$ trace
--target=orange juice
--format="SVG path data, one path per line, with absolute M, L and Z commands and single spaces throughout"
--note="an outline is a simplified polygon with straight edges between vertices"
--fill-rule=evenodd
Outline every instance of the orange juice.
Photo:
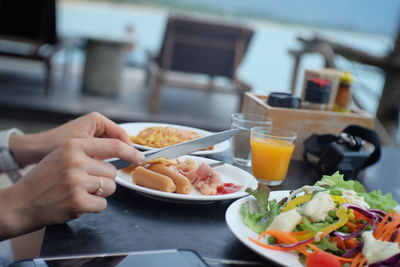
M 265 180 L 276 181 L 281 181 L 285 178 L 288 168 L 291 156 L 295 146 L 292 142 L 277 139 L 273 139 L 262 137 L 251 137 L 252 161 L 252 166 L 253 174 L 256 178 Z

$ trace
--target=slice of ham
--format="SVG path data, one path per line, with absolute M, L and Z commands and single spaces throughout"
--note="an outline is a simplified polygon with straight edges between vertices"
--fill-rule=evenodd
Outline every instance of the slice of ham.
M 217 188 L 224 184 L 220 177 L 218 173 L 206 163 L 201 163 L 199 167 L 194 160 L 190 159 L 186 159 L 185 161 L 181 162 L 176 166 L 179 172 L 183 175 L 187 177 L 195 188 L 205 195 L 214 195 L 218 194 Z
M 209 195 L 214 195 L 218 193 L 217 188 L 222 185 L 223 185 L 223 183 L 218 173 L 207 164 L 206 163 L 202 163 L 198 168 L 189 172 L 189 180 L 191 180 L 196 189 L 198 189 L 202 194 Z

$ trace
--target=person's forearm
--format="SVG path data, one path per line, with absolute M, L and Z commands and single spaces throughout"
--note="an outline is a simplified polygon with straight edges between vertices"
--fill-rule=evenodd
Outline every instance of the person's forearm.
M 22 205 L 17 191 L 16 191 L 11 187 L 4 189 L 0 190 L 0 241 L 26 233 L 40 228 L 40 227 L 32 223 L 31 215 L 24 205 Z
M 21 168 L 22 167 L 34 163 L 36 163 L 42 159 L 45 155 L 41 152 L 40 145 L 45 140 L 39 140 L 41 139 L 40 135 L 36 134 L 29 134 L 25 135 L 14 135 L 10 136 L 9 143 L 9 148 L 13 154 L 14 158 Z

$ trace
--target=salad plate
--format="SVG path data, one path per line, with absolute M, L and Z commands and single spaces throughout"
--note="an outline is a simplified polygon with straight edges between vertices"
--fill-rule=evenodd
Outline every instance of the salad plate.
M 146 123 L 127 123 L 119 124 L 119 126 L 123 128 L 130 136 L 135 136 L 141 131 L 147 128 L 152 127 L 171 127 L 175 128 L 189 131 L 193 131 L 197 133 L 201 136 L 205 136 L 214 133 L 205 130 L 179 125 L 163 123 L 150 123 L 144 122 Z M 205 155 L 209 155 L 222 152 L 226 150 L 230 147 L 229 139 L 225 141 L 218 144 L 214 145 L 213 149 L 207 150 L 196 151 L 191 153 L 191 155 L 195 155 L 200 156 Z M 156 148 L 151 147 L 133 143 L 135 147 L 141 150 L 151 150 Z
M 133 190 L 148 197 L 170 202 L 175 202 L 191 204 L 193 203 L 204 204 L 224 200 L 241 198 L 249 194 L 244 190 L 249 187 L 255 189 L 257 186 L 257 179 L 249 173 L 237 167 L 227 164 L 225 164 L 214 168 L 221 178 L 224 183 L 233 183 L 243 186 L 239 191 L 233 193 L 217 195 L 203 195 L 194 188 L 192 190 L 189 194 L 181 194 L 164 192 L 140 186 L 132 182 L 131 175 L 121 170 L 117 170 L 116 182 L 120 185 Z M 182 156 L 177 159 L 182 161 L 188 158 L 192 159 L 199 164 L 203 162 L 209 164 L 218 162 L 218 161 L 206 158 L 193 156 Z
M 313 185 L 304 186 L 292 191 L 272 191 L 262 183 L 258 184 L 257 190 L 248 190 L 251 195 L 236 201 L 230 205 L 226 212 L 226 223 L 234 235 L 245 245 L 262 256 L 283 265 L 290 266 L 303 266 L 302 262 L 306 260 L 313 267 L 320 260 L 335 262 L 336 266 L 346 263 L 358 266 L 362 266 L 366 263 L 376 266 L 392 266 L 387 263 L 400 263 L 400 214 L 394 210 L 397 204 L 390 193 L 383 194 L 380 190 L 376 190 L 368 192 L 360 182 L 355 180 L 345 180 L 341 173 L 337 172 L 329 176 L 325 175 Z M 263 238 L 257 243 L 260 234 L 266 230 L 273 238 L 267 240 Z M 300 263 L 297 251 L 304 255 Z
M 265 258 L 286 266 L 299 267 L 304 267 L 298 260 L 298 255 L 294 252 L 285 252 L 266 249 L 259 246 L 254 243 L 247 238 L 252 237 L 256 239 L 258 235 L 246 226 L 243 222 L 240 213 L 240 209 L 243 204 L 250 200 L 255 198 L 252 196 L 248 196 L 237 200 L 230 205 L 227 210 L 225 216 L 226 222 L 228 226 L 231 231 L 241 242 L 252 250 L 260 255 Z M 289 196 L 289 190 L 285 190 L 283 191 L 272 191 L 270 194 L 270 199 L 275 199 L 279 201 L 285 197 Z

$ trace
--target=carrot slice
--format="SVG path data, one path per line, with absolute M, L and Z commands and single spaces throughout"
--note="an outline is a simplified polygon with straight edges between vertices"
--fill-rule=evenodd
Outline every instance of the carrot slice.
M 266 230 L 265 233 L 266 234 L 270 235 L 288 244 L 292 244 L 300 242 L 296 239 L 296 238 L 289 234 L 289 233 L 278 230 Z
M 350 267 L 357 267 L 359 263 L 360 263 L 363 257 L 364 256 L 360 253 L 358 254 L 357 254 L 353 261 L 354 262 L 352 262 Z
M 307 231 L 300 231 L 298 232 L 294 232 L 288 233 L 292 236 L 296 236 L 299 235 L 306 234 L 309 232 Z
M 384 217 L 380 223 L 378 225 L 374 233 L 374 237 L 377 238 L 378 233 L 380 233 L 381 232 L 383 227 L 388 220 L 391 214 L 388 212 Z
M 366 262 L 367 261 L 365 257 L 363 255 L 358 265 L 360 267 L 364 266 L 364 265 Z
M 248 237 L 249 240 L 262 247 L 274 250 L 285 251 L 291 251 L 294 249 L 290 248 L 287 248 L 271 245 L 263 243 L 258 240 L 255 239 L 251 237 Z
M 287 244 L 294 244 L 299 242 L 296 238 L 292 236 L 288 233 L 278 230 L 266 230 L 265 233 L 272 236 L 281 241 Z M 306 244 L 309 243 L 314 242 L 314 240 L 311 240 L 306 243 L 300 245 L 292 249 L 295 249 L 301 252 L 306 255 L 308 254 L 302 252 L 306 252 Z
M 358 212 L 354 210 L 353 211 L 357 222 L 358 221 L 359 221 L 363 219 L 368 222 L 368 221 L 372 220 L 371 219 Z
M 354 223 L 350 221 L 349 220 L 346 224 L 346 225 L 348 228 L 350 232 L 351 233 L 357 230 L 357 225 Z
M 276 230 L 267 230 L 265 231 L 259 235 L 256 241 L 261 243 L 261 244 L 265 244 L 261 242 L 260 242 L 261 238 L 265 236 L 267 234 L 274 237 L 275 238 L 280 241 L 287 244 L 294 244 L 299 242 L 299 241 L 288 233 L 282 231 Z M 308 243 L 306 243 L 289 249 L 290 250 L 297 250 L 305 255 L 306 255 L 310 254 L 306 251 L 306 244 Z M 268 247 L 272 249 L 277 246 L 272 246 L 273 248 Z M 308 242 L 313 242 L 313 239 Z
M 300 246 L 295 248 L 287 248 L 270 245 L 263 243 L 251 237 L 248 237 L 250 241 L 251 241 L 260 246 L 264 248 L 271 249 L 271 250 L 286 251 L 284 252 L 292 251 L 296 250 L 303 254 L 307 256 L 311 254 L 310 252 L 306 252 L 308 251 L 303 247 Z
M 388 212 L 387 216 L 390 217 L 388 216 L 392 215 L 392 221 L 389 222 L 387 219 L 385 223 L 381 225 L 381 224 L 383 221 L 379 224 L 375 232 L 374 233 L 374 237 L 381 240 L 389 240 L 393 232 L 399 227 L 400 223 L 400 219 L 399 215 L 395 214 L 389 214 Z
M 389 223 L 384 226 L 382 232 L 379 237 L 380 240 L 386 241 L 390 240 L 390 238 L 394 231 L 398 228 L 400 224 L 400 220 L 396 221 L 393 221 Z M 379 236 L 379 233 L 378 234 Z

